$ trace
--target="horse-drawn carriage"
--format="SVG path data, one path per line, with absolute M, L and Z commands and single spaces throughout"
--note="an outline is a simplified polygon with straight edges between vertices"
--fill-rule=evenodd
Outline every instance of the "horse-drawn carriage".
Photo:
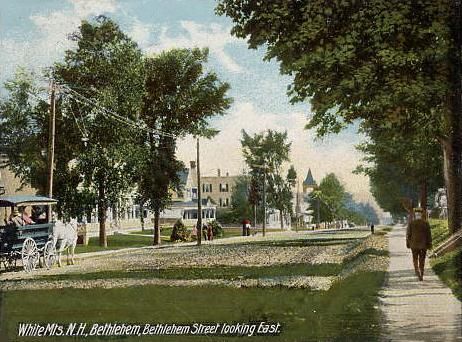
M 56 203 L 57 201 L 48 197 L 25 195 L 12 195 L 10 196 L 0 196 L 0 208 L 3 212 L 4 218 L 0 218 L 0 222 L 3 221 L 0 227 L 0 262 L 7 270 L 16 267 L 18 260 L 22 260 L 22 265 L 25 271 L 29 272 L 35 269 L 39 263 L 47 268 L 51 268 L 55 262 L 57 258 L 55 243 L 52 238 L 54 224 L 43 214 L 48 210 L 43 210 L 41 218 L 34 221 L 28 217 L 25 212 L 25 208 L 45 208 Z

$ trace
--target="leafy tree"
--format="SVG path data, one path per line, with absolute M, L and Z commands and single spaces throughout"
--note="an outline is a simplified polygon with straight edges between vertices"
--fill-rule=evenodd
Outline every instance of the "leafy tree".
M 350 193 L 346 192 L 343 202 L 344 202 L 344 215 L 348 220 L 353 222 L 357 224 L 362 224 L 366 222 L 374 224 L 379 224 L 379 219 L 375 209 L 368 203 L 363 203 L 355 201 Z
M 319 202 L 320 222 L 331 222 L 338 219 L 346 219 L 357 224 L 362 224 L 366 221 L 375 224 L 380 223 L 375 209 L 370 204 L 359 203 L 354 200 L 351 194 L 345 191 L 344 187 L 334 173 L 330 173 L 323 178 L 317 188 L 308 196 L 307 200 L 316 216 L 317 206 Z
M 333 213 L 331 209 L 327 203 L 326 199 L 323 193 L 318 188 L 310 193 L 306 200 L 310 204 L 310 208 L 312 209 L 317 221 L 318 211 L 319 209 L 319 222 L 331 222 L 334 218 Z
M 88 137 L 88 146 L 81 144 L 78 149 L 77 168 L 84 177 L 84 186 L 96 194 L 100 229 L 100 246 L 107 246 L 106 229 L 107 209 L 117 204 L 124 193 L 131 189 L 136 174 L 139 149 L 139 130 L 127 124 L 124 118 L 138 120 L 144 93 L 144 65 L 141 52 L 135 43 L 121 31 L 117 24 L 105 17 L 98 17 L 93 22 L 83 21 L 78 31 L 69 38 L 77 43 L 75 49 L 66 51 L 64 63 L 56 63 L 52 73 L 59 83 L 65 84 L 78 91 L 85 99 L 72 92 L 67 93 L 69 100 L 67 109 L 70 113 L 67 118 L 76 133 L 85 122 L 86 131 L 81 133 Z M 93 104 L 107 108 L 108 111 L 98 110 Z
M 369 141 L 360 145 L 358 149 L 365 154 L 364 160 L 366 164 L 359 167 L 355 172 L 362 172 L 370 177 L 373 193 L 379 203 L 394 198 L 392 206 L 392 212 L 399 215 L 403 211 L 399 208 L 404 196 L 411 200 L 419 193 L 419 200 L 422 207 L 427 209 L 427 197 L 443 185 L 442 164 L 442 153 L 436 140 L 424 134 L 408 134 L 404 136 L 395 131 L 388 129 L 376 129 L 369 129 Z M 394 193 L 390 194 L 390 186 L 395 186 Z M 379 196 L 384 196 L 383 200 Z M 414 201 L 415 206 L 418 201 Z
M 287 142 L 287 132 L 279 132 L 270 130 L 251 136 L 242 129 L 242 137 L 241 142 L 244 158 L 251 171 L 250 170 L 252 189 L 252 201 L 262 199 L 261 191 L 257 194 L 256 192 L 262 190 L 262 186 L 256 184 L 263 184 L 266 171 L 267 187 L 267 202 L 269 206 L 279 210 L 280 214 L 281 230 L 283 227 L 283 221 L 284 213 L 290 213 L 292 209 L 292 197 L 291 186 L 294 182 L 293 178 L 293 172 L 291 171 L 288 178 L 284 179 L 282 175 L 282 167 L 284 162 L 288 162 L 291 143 Z
M 38 94 L 41 89 L 37 86 L 36 76 L 23 69 L 18 69 L 14 79 L 6 82 L 5 87 L 8 93 L 7 97 L 1 102 L 1 114 L 0 129 L 1 143 L 0 150 L 7 156 L 5 167 L 9 167 L 21 181 L 22 186 L 29 184 L 40 194 L 45 196 L 48 192 L 47 175 L 47 153 L 49 121 L 49 104 L 40 98 Z M 80 147 L 80 136 L 76 133 L 71 121 L 66 118 L 66 106 L 62 97 L 58 97 L 56 109 L 56 131 L 54 184 L 53 197 L 58 199 L 57 211 L 60 217 L 81 217 L 89 206 L 94 205 L 94 198 L 90 192 L 77 188 L 82 179 L 81 174 L 71 161 L 75 159 Z
M 44 195 L 47 189 L 46 178 L 46 170 L 47 160 L 45 155 L 41 152 L 46 150 L 47 142 L 47 134 L 48 104 L 41 100 L 38 101 L 29 94 L 38 94 L 38 88 L 34 81 L 34 75 L 29 73 L 24 69 L 18 69 L 13 79 L 5 83 L 5 88 L 8 94 L 6 98 L 2 100 L 1 104 L 0 137 L 1 151 L 8 157 L 4 167 L 9 167 L 20 180 L 22 186 L 29 184 L 38 189 L 38 192 Z
M 146 160 L 142 169 L 139 191 L 154 212 L 154 244 L 160 244 L 160 233 L 159 220 L 160 212 L 166 208 L 171 202 L 171 190 L 178 190 L 180 183 L 178 174 L 184 167 L 183 163 L 176 159 L 175 151 L 177 138 L 190 134 L 197 136 L 213 137 L 217 132 L 210 128 L 207 120 L 216 115 L 223 115 L 230 105 L 232 100 L 226 95 L 229 88 L 228 84 L 220 81 L 214 72 L 205 70 L 205 66 L 208 56 L 208 49 L 173 49 L 152 57 L 148 57 L 145 62 L 146 75 L 145 80 L 146 92 L 143 101 L 143 111 L 141 117 L 150 130 L 168 133 L 156 136 L 150 135 L 145 142 L 146 150 L 145 154 Z
M 249 199 L 250 191 L 249 193 L 250 183 L 250 178 L 246 176 L 239 176 L 236 181 L 231 197 L 231 209 L 234 221 L 235 222 L 240 222 L 244 219 L 251 217 L 253 213 L 251 204 Z
M 318 189 L 322 193 L 325 203 L 329 208 L 334 219 L 339 218 L 340 215 L 344 206 L 345 191 L 344 186 L 340 182 L 334 173 L 330 173 L 321 180 Z
M 291 165 L 288 171 L 286 179 L 288 184 L 290 185 L 290 187 L 294 188 L 296 185 L 297 178 L 297 174 L 294 166 L 292 165 Z
M 358 119 L 404 132 L 410 128 L 415 131 L 423 131 L 438 139 L 444 153 L 445 181 L 448 193 L 449 219 L 450 230 L 454 231 L 460 228 L 462 217 L 462 156 L 461 49 L 462 38 L 461 33 L 460 1 L 445 0 L 436 2 L 431 0 L 413 1 L 339 1 L 279 0 L 271 1 L 249 0 L 220 0 L 217 9 L 218 14 L 226 15 L 234 21 L 232 33 L 238 37 L 246 38 L 250 48 L 266 47 L 266 59 L 278 59 L 281 73 L 290 75 L 294 78 L 288 92 L 293 103 L 310 99 L 314 114 L 306 127 L 317 129 L 319 135 L 340 131 L 346 125 Z
M 360 203 L 360 207 L 359 212 L 360 213 L 365 217 L 368 223 L 377 224 L 379 223 L 379 219 L 375 210 L 369 203 L 363 204 L 365 203 Z

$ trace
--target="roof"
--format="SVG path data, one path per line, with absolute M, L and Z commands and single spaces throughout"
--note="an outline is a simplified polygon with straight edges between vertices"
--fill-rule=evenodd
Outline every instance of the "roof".
M 177 174 L 180 180 L 180 184 L 183 186 L 186 185 L 187 180 L 189 173 L 189 168 L 188 170 L 187 168 L 177 172 Z
M 303 183 L 303 185 L 308 186 L 313 186 L 317 185 L 313 177 L 310 169 L 309 169 L 306 177 Z
M 57 200 L 48 197 L 31 195 L 9 195 L 7 196 L 0 196 L 0 207 L 18 206 L 37 205 L 46 205 L 53 204 L 57 203 Z

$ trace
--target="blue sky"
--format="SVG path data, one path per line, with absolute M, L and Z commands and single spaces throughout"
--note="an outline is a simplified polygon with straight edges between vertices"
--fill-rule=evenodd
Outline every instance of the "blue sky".
M 367 178 L 351 174 L 361 157 L 354 147 L 361 139 L 352 128 L 337 136 L 330 136 L 322 141 L 315 141 L 313 132 L 303 130 L 310 113 L 309 103 L 290 105 L 286 90 L 291 78 L 280 75 L 277 62 L 263 62 L 264 50 L 249 50 L 245 41 L 231 36 L 229 32 L 233 23 L 227 18 L 215 16 L 214 9 L 216 2 L 212 0 L 0 0 L 0 82 L 10 78 L 18 66 L 25 66 L 37 72 L 63 56 L 65 50 L 73 46 L 65 37 L 76 30 L 81 20 L 100 14 L 104 14 L 116 20 L 125 32 L 133 38 L 146 53 L 151 54 L 173 47 L 210 47 L 210 57 L 207 68 L 216 72 L 222 80 L 229 82 L 231 86 L 230 94 L 234 99 L 233 106 L 225 116 L 214 119 L 211 124 L 222 131 L 214 140 L 202 142 L 203 169 L 206 174 L 213 174 L 219 168 L 232 174 L 240 173 L 244 167 L 239 146 L 240 130 L 245 129 L 251 133 L 269 129 L 287 130 L 292 141 L 292 161 L 301 179 L 305 176 L 308 168 L 312 169 L 314 176 L 318 182 L 327 172 L 335 172 L 357 199 L 372 202 Z M 179 143 L 178 155 L 185 163 L 193 159 L 196 153 L 190 137 Z

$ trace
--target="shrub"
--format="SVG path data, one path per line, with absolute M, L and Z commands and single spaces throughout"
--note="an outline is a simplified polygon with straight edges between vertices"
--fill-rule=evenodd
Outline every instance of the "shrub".
M 175 223 L 173 227 L 170 239 L 172 242 L 179 241 L 186 241 L 190 238 L 190 234 L 188 230 L 181 219 L 180 219 L 175 222 Z
M 224 232 L 223 228 L 219 222 L 215 220 L 208 223 L 212 226 L 213 234 L 214 237 L 222 237 L 224 236 Z
M 216 212 L 216 218 L 221 222 L 225 224 L 229 224 L 237 222 L 239 222 L 239 220 L 230 209 L 218 208 Z

